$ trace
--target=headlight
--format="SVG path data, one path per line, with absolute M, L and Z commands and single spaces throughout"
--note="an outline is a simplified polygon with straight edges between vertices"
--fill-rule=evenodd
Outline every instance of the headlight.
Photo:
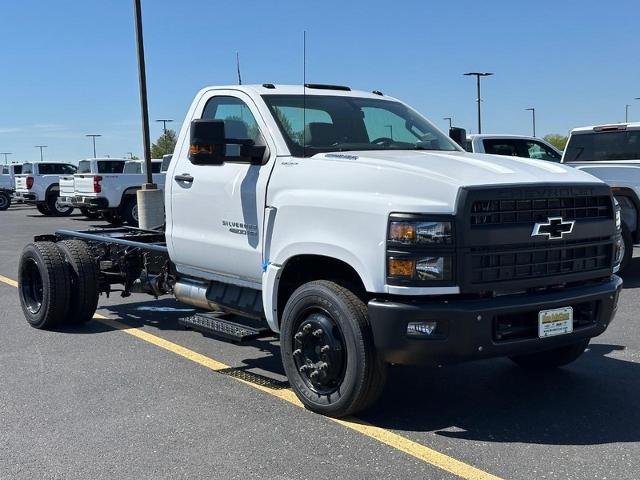
M 452 217 L 440 215 L 434 217 L 411 214 L 392 214 L 389 220 L 387 243 L 387 283 L 391 285 L 414 286 L 450 286 L 454 283 L 455 257 L 454 226 Z
M 389 226 L 388 242 L 403 245 L 449 245 L 453 244 L 452 226 L 451 222 L 429 221 L 390 221 Z
M 615 219 L 615 223 L 616 227 L 617 230 L 621 230 L 621 208 L 617 200 L 614 198 Z
M 388 278 L 403 283 L 407 281 L 430 282 L 448 282 L 452 280 L 452 256 L 421 256 L 414 258 L 402 258 L 388 257 Z

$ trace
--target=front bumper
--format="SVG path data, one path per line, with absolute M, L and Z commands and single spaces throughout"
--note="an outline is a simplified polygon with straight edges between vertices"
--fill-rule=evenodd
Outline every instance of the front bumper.
M 608 280 L 597 283 L 548 292 L 475 299 L 416 300 L 405 297 L 397 299 L 372 299 L 368 305 L 369 317 L 377 351 L 384 361 L 391 363 L 417 365 L 433 365 L 453 363 L 495 357 L 521 355 L 559 347 L 599 335 L 604 332 L 614 317 L 622 280 L 613 274 Z M 574 332 L 542 339 L 537 337 L 537 319 L 539 310 L 573 306 L 575 311 L 589 311 L 590 315 L 574 316 Z M 407 337 L 407 323 L 437 321 L 438 326 L 432 338 Z M 505 329 L 511 318 L 518 328 Z
M 93 210 L 98 210 L 105 209 L 109 208 L 109 203 L 107 198 L 101 197 L 94 197 L 72 196 L 66 196 L 60 198 L 60 202 L 64 205 L 68 206 L 72 206 L 75 208 L 85 208 Z

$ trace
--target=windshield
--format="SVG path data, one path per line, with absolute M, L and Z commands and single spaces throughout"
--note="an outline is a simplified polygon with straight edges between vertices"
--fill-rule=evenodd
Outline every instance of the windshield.
M 294 156 L 309 156 L 323 152 L 363 150 L 424 150 L 459 151 L 454 143 L 416 112 L 401 103 L 387 100 L 340 96 L 296 95 L 263 95 L 264 99 L 278 123 L 280 129 L 291 151 Z
M 640 130 L 614 131 L 572 134 L 570 138 L 565 153 L 564 162 L 589 161 L 601 161 L 624 160 L 640 159 Z

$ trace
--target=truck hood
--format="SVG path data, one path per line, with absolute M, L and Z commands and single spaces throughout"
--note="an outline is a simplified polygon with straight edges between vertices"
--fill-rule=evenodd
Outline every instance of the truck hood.
M 340 152 L 316 155 L 330 161 L 352 162 L 366 168 L 375 168 L 382 171 L 386 170 L 391 175 L 405 172 L 431 181 L 441 182 L 456 187 L 508 184 L 537 183 L 570 183 L 599 182 L 592 176 L 560 164 L 546 161 L 504 156 L 463 152 L 439 152 L 419 151 L 374 151 Z
M 390 212 L 412 212 L 455 213 L 459 191 L 464 187 L 536 184 L 585 184 L 603 183 L 598 179 L 577 169 L 550 162 L 522 158 L 459 152 L 407 151 L 357 151 L 324 153 L 301 159 L 281 156 L 277 167 L 278 173 L 270 182 L 270 204 L 276 207 L 288 203 L 311 206 L 316 202 L 323 203 L 334 202 L 342 207 L 383 214 Z

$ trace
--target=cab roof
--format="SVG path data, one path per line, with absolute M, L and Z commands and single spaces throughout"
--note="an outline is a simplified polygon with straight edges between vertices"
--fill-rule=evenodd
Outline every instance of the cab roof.
M 389 99 L 393 99 L 379 91 L 369 92 L 353 90 L 349 87 L 336 85 L 314 84 L 306 84 L 306 89 L 301 85 L 285 85 L 264 83 L 266 84 L 211 86 L 203 90 L 235 90 L 242 91 L 248 94 L 267 95 L 273 95 L 277 94 L 286 95 L 302 95 L 303 93 L 309 96 L 314 95 L 356 97 L 378 99 L 382 98 Z
M 640 129 L 640 122 L 628 122 L 626 123 L 618 123 L 595 125 L 575 128 L 571 130 L 570 134 L 583 133 L 597 131 L 605 131 L 609 130 L 613 131 L 618 130 L 636 130 Z

